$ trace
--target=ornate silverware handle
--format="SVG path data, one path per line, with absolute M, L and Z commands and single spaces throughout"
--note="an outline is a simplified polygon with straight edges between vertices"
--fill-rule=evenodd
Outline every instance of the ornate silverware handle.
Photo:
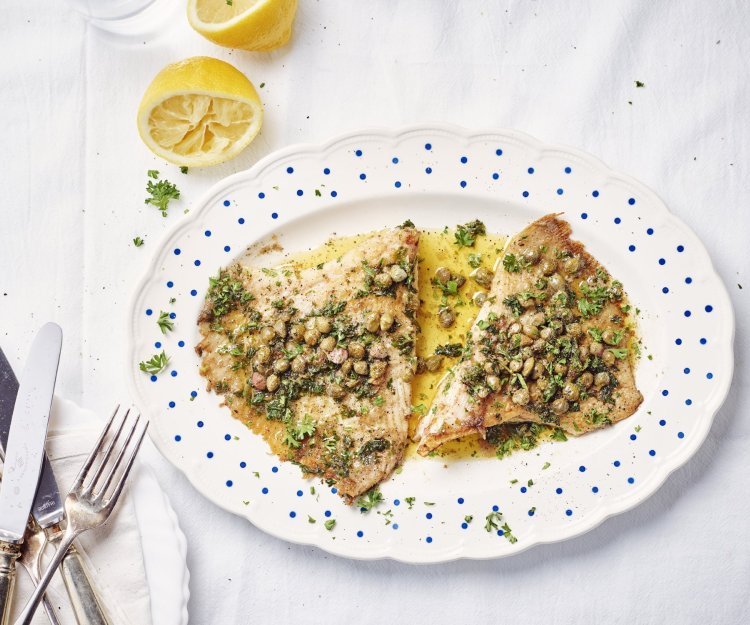
M 71 546 L 61 563 L 61 571 L 69 597 L 79 625 L 111 625 L 92 586 L 84 564 L 75 546 Z
M 12 601 L 16 575 L 16 561 L 19 557 L 21 552 L 21 546 L 3 541 L 0 544 L 0 625 L 9 625 L 10 621 L 11 605 Z

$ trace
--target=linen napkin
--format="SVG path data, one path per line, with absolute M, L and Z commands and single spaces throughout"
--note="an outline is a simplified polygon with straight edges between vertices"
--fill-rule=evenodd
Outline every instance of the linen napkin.
M 82 534 L 77 544 L 96 591 L 106 609 L 113 625 L 151 625 L 149 590 L 141 545 L 141 538 L 134 509 L 127 485 L 114 511 L 105 525 Z M 80 422 L 82 410 L 71 411 L 71 404 L 55 398 L 46 447 L 63 498 L 99 435 L 104 423 Z M 47 596 L 57 614 L 61 625 L 76 625 L 76 620 L 62 578 L 58 573 L 48 587 Z M 33 585 L 24 568 L 19 563 L 13 606 L 13 623 L 33 590 Z M 48 625 L 49 621 L 41 604 L 33 620 L 33 625 Z M 128 484 L 133 485 L 138 479 L 137 465 L 131 473 Z M 49 545 L 45 553 L 50 557 L 53 551 Z

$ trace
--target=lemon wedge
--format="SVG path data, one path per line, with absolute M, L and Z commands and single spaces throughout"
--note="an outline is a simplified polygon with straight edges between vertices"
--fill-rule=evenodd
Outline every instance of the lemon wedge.
M 297 0 L 189 0 L 187 7 L 188 21 L 194 29 L 209 40 L 221 46 L 254 51 L 266 51 L 285 45 L 290 40 L 292 25 L 297 7 Z
M 263 113 L 261 101 L 253 85 L 244 74 L 226 62 L 210 57 L 193 57 L 167 66 L 158 73 L 145 92 L 138 109 L 137 123 L 140 136 L 152 152 L 165 159 L 180 166 L 199 167 L 213 165 L 233 158 L 250 143 L 260 130 Z

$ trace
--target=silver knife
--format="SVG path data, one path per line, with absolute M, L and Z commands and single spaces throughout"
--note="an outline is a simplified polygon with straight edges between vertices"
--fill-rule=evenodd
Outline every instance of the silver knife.
M 8 625 L 16 572 L 16 562 L 21 552 L 21 546 L 39 482 L 44 454 L 44 447 L 62 343 L 62 329 L 54 323 L 47 323 L 38 332 L 33 342 L 24 369 L 13 412 L 6 451 L 2 482 L 0 486 L 0 625 Z
M 35 583 L 39 581 L 41 557 L 48 541 L 52 544 L 56 543 L 62 535 L 61 524 L 64 518 L 64 507 L 50 462 L 45 454 L 40 481 L 32 509 L 32 514 L 36 523 L 36 531 L 31 536 L 31 542 L 25 549 L 20 561 L 26 568 Z M 71 548 L 62 563 L 61 571 L 66 588 L 79 625 L 110 625 L 108 620 L 90 581 L 86 568 L 76 548 Z M 0 457 L 4 451 L 18 387 L 18 383 L 10 365 L 0 348 Z M 58 625 L 58 621 L 50 605 L 43 600 L 43 604 L 52 625 Z

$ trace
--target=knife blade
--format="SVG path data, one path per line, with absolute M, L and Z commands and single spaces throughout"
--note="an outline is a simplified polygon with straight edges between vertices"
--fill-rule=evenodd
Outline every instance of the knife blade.
M 32 514 L 39 527 L 46 528 L 61 522 L 64 517 L 64 506 L 50 462 L 45 452 L 43 460 L 41 475 L 37 492 L 32 508 Z M 0 459 L 4 460 L 8 437 L 19 385 L 13 370 L 0 347 Z
M 12 596 L 15 581 L 16 561 L 19 556 L 24 534 L 39 482 L 50 411 L 57 374 L 62 343 L 62 329 L 54 323 L 46 323 L 38 332 L 33 342 L 25 365 L 13 411 L 5 457 L 2 482 L 0 488 L 0 624 L 5 625 L 9 622 Z

